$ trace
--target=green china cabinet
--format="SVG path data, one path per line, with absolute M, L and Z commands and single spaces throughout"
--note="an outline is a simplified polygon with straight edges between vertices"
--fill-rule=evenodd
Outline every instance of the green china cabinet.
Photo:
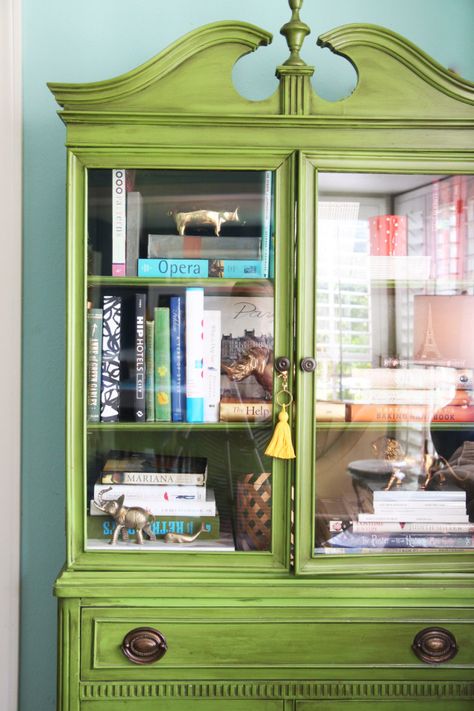
M 279 89 L 265 101 L 247 101 L 233 88 L 232 67 L 239 58 L 272 41 L 266 31 L 240 22 L 220 22 L 195 30 L 143 65 L 118 78 L 92 84 L 50 84 L 67 128 L 68 175 L 67 352 L 67 561 L 54 586 L 59 603 L 59 709 L 66 711 L 213 711 L 319 711 L 472 708 L 474 653 L 474 199 L 473 86 L 440 66 L 405 39 L 381 27 L 355 23 L 321 35 L 317 43 L 345 57 L 357 69 L 357 86 L 349 97 L 332 103 L 317 96 L 299 49 L 309 29 L 300 18 L 301 1 L 291 0 L 292 18 L 282 27 L 291 55 L 277 70 Z M 267 453 L 273 435 L 283 449 Z

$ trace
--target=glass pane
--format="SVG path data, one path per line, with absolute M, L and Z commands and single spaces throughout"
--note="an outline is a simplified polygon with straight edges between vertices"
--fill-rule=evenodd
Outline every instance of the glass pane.
M 383 175 L 320 173 L 318 187 L 316 320 L 318 367 L 316 385 L 317 455 L 316 467 L 315 554 L 360 553 L 407 553 L 411 551 L 462 551 L 473 547 L 474 519 L 474 414 L 473 385 L 474 353 L 474 178 L 470 176 Z
M 273 173 L 264 171 L 89 170 L 88 177 L 88 233 L 87 504 L 88 550 L 105 549 L 112 540 L 115 550 L 136 550 L 135 541 L 143 530 L 143 550 L 212 551 L 271 551 L 272 493 L 271 460 L 263 454 L 271 434 L 274 324 L 273 273 Z

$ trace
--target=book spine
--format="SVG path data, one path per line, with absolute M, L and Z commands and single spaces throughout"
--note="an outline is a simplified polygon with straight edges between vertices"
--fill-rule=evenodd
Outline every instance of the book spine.
M 352 526 L 355 533 L 378 533 L 387 532 L 395 534 L 400 532 L 413 533 L 470 533 L 474 534 L 474 524 L 466 523 L 428 523 L 430 522 L 418 523 L 368 522 L 353 522 Z
M 264 401 L 254 403 L 238 402 L 225 402 L 221 401 L 219 408 L 221 421 L 232 422 L 244 421 L 249 422 L 265 421 L 271 419 L 272 415 L 272 403 Z
M 137 276 L 140 241 L 140 235 L 142 220 L 142 198 L 141 193 L 137 191 L 133 191 L 126 194 L 126 276 Z
M 441 501 L 429 500 L 425 502 L 417 501 L 412 502 L 386 501 L 374 501 L 374 513 L 382 513 L 398 512 L 402 513 L 407 511 L 412 512 L 419 512 L 437 510 L 453 513 L 466 514 L 466 508 L 465 502 L 453 501 Z
M 199 259 L 195 260 L 189 259 L 138 259 L 138 277 L 145 277 L 176 278 L 208 278 L 209 260 L 205 259 Z
M 155 486 L 169 485 L 176 486 L 186 485 L 191 486 L 203 486 L 206 481 L 205 474 L 156 472 L 134 472 L 136 471 L 125 472 L 121 471 L 117 472 L 103 472 L 99 480 L 103 484 L 150 485 Z
M 181 500 L 177 501 L 155 500 L 151 500 L 151 502 L 148 497 L 143 499 L 137 499 L 133 502 L 135 506 L 144 508 L 150 511 L 150 514 L 154 516 L 188 516 L 192 517 L 201 516 L 216 516 L 216 508 L 215 501 L 211 500 L 199 502 L 193 501 L 185 501 Z M 90 511 L 92 515 L 103 515 L 103 512 L 95 506 L 94 502 L 91 502 L 91 506 Z M 115 495 L 110 496 L 110 492 L 102 496 L 104 501 L 115 499 Z
M 112 275 L 118 277 L 125 276 L 126 272 L 126 171 L 122 169 L 114 169 L 112 172 Z
M 120 397 L 120 355 L 121 333 L 121 297 L 108 295 L 104 295 L 103 300 L 102 358 L 101 387 L 101 422 L 115 422 L 119 420 Z
M 354 536 L 350 535 L 337 541 L 333 539 L 329 541 L 329 545 L 334 545 L 346 547 L 383 548 L 460 548 L 462 549 L 471 548 L 473 544 L 473 536 L 460 534 L 451 536 L 442 534 L 427 535 L 410 533 L 389 535 L 375 534 L 364 535 L 360 534 Z
M 150 422 L 155 420 L 154 395 L 154 321 L 146 321 L 146 391 L 145 395 L 146 417 L 146 421 Z
M 263 265 L 263 260 L 232 260 L 228 259 L 226 260 L 222 260 L 223 269 L 222 278 L 236 278 L 240 279 L 257 278 L 264 278 L 265 271 Z
M 171 359 L 171 420 L 177 422 L 185 421 L 186 396 L 185 387 L 185 331 L 184 302 L 181 296 L 172 296 L 170 299 L 170 345 L 171 351 L 170 355 Z
M 262 223 L 262 278 L 269 278 L 270 260 L 270 248 L 271 232 L 272 210 L 272 171 L 265 171 L 264 178 L 264 197 Z
M 155 325 L 155 352 L 154 375 L 155 409 L 155 421 L 171 421 L 171 399 L 170 395 L 171 387 L 170 364 L 170 311 L 168 307 L 158 307 L 154 309 Z
M 347 417 L 347 408 L 346 403 L 334 401 L 335 402 L 327 401 L 316 401 L 315 415 L 316 421 L 323 422 L 331 422 L 346 421 Z
M 206 539 L 218 538 L 220 534 L 220 524 L 218 516 L 212 517 L 169 517 L 159 516 L 151 524 L 151 529 L 157 536 L 169 533 L 173 533 L 193 535 L 204 526 L 204 530 L 201 534 L 199 538 Z M 94 538 L 111 537 L 115 528 L 115 523 L 110 517 L 90 515 L 87 518 L 87 532 L 89 538 Z M 128 529 L 129 535 L 134 535 L 135 529 Z
M 431 501 L 439 501 L 443 502 L 452 501 L 466 501 L 466 492 L 461 490 L 457 491 L 435 491 L 425 490 L 421 491 L 417 490 L 412 491 L 408 490 L 404 491 L 393 491 L 375 490 L 373 493 L 373 501 L 394 501 L 406 503 L 418 501 L 426 502 Z
M 440 516 L 438 511 L 434 512 L 430 515 L 428 511 L 416 516 L 407 512 L 402 512 L 402 515 L 396 514 L 387 514 L 382 517 L 380 515 L 371 513 L 358 513 L 359 522 L 370 522 L 419 523 L 440 523 Z M 468 523 L 469 519 L 467 515 L 451 514 L 444 513 L 442 517 L 442 523 Z
M 219 422 L 219 409 L 221 377 L 221 311 L 204 310 L 204 419 L 205 422 Z
M 204 422 L 204 380 L 203 376 L 204 338 L 203 330 L 204 310 L 204 290 L 200 287 L 186 289 L 185 308 L 186 338 L 186 421 L 191 422 Z
M 231 278 L 248 279 L 263 278 L 263 260 L 240 260 L 182 259 L 138 259 L 138 276 L 153 278 Z
M 146 335 L 145 331 L 146 317 L 146 294 L 135 294 L 135 386 L 134 411 L 135 421 L 142 422 L 146 420 Z
M 93 309 L 89 310 L 87 319 L 88 335 L 88 377 L 87 404 L 88 422 L 100 422 L 100 402 L 101 380 L 102 340 L 102 309 Z
M 147 506 L 154 502 L 174 502 L 178 504 L 181 502 L 206 502 L 206 487 L 202 486 L 186 486 L 172 485 L 152 486 L 136 484 L 132 485 L 124 484 L 114 484 L 113 489 L 109 494 L 109 498 L 116 499 L 124 494 L 124 502 L 126 506 L 133 505 L 142 505 L 142 502 L 146 502 Z M 98 495 L 101 491 L 103 487 L 103 482 L 94 485 L 94 498 L 98 501 Z M 104 500 L 108 500 L 106 496 Z
M 353 422 L 381 422 L 385 423 L 398 422 L 420 422 L 427 423 L 430 419 L 431 412 L 430 408 L 424 405 L 400 405 L 394 404 L 390 405 L 362 404 L 349 404 L 347 410 L 349 420 Z

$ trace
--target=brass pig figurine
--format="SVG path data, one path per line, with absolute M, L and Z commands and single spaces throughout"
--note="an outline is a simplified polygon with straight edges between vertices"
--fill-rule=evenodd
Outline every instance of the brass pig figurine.
M 212 226 L 215 236 L 220 236 L 220 232 L 222 224 L 229 221 L 239 222 L 238 209 L 237 207 L 234 212 L 224 211 L 199 210 L 188 212 L 172 212 L 168 213 L 174 218 L 179 235 L 183 236 L 187 226 L 193 224 L 200 227 L 205 226 Z
M 150 526 L 150 522 L 152 519 L 150 512 L 140 507 L 128 507 L 124 506 L 124 495 L 120 495 L 119 499 L 104 501 L 102 496 L 113 488 L 110 487 L 99 492 L 98 497 L 98 501 L 94 502 L 96 506 L 114 519 L 116 526 L 110 544 L 116 544 L 121 531 L 122 533 L 122 540 L 128 541 L 128 528 L 132 528 L 136 530 L 136 544 L 143 544 L 144 540 L 142 532 L 146 533 L 150 540 L 155 541 L 156 537 Z

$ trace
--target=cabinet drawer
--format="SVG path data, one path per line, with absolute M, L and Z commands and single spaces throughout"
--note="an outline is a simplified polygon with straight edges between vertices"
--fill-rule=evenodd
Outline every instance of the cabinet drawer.
M 313 677 L 311 670 L 322 669 L 328 679 L 344 670 L 356 670 L 360 679 L 369 672 L 371 679 L 387 677 L 387 670 L 398 668 L 411 669 L 420 677 L 421 669 L 432 671 L 433 665 L 420 660 L 413 651 L 412 644 L 418 632 L 435 625 L 450 629 L 459 648 L 454 658 L 436 666 L 439 673 L 443 669 L 465 669 L 474 666 L 474 631 L 471 619 L 465 619 L 466 611 L 458 612 L 458 620 L 454 616 L 454 611 L 443 612 L 443 619 L 427 618 L 427 611 L 383 609 L 373 610 L 285 608 L 239 608 L 158 609 L 154 608 L 84 608 L 82 612 L 82 634 L 81 675 L 83 680 L 170 679 L 293 679 Z M 128 659 L 122 648 L 124 641 L 132 631 L 150 627 L 160 632 L 166 641 L 167 650 L 160 659 L 151 663 L 137 663 Z M 146 657 L 149 648 L 153 651 L 155 642 L 139 632 L 136 644 L 132 640 L 131 649 Z
M 198 699 L 178 700 L 170 699 L 140 700 L 134 699 L 130 701 L 86 701 L 81 703 L 81 711 L 117 711 L 121 710 L 126 711 L 283 711 L 285 702 L 272 700 L 246 700 Z

